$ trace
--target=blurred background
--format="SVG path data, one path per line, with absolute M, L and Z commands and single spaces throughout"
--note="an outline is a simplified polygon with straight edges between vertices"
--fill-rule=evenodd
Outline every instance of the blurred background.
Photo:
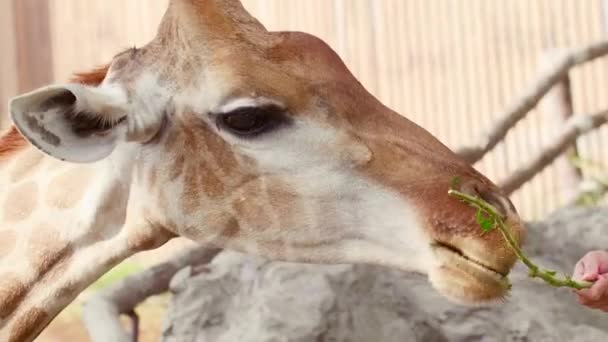
M 456 1 L 434 0 L 312 0 L 302 1 L 268 0 L 243 0 L 245 6 L 271 30 L 301 30 L 317 35 L 329 43 L 343 58 L 362 83 L 385 104 L 424 127 L 453 149 L 473 143 L 497 119 L 497 115 L 520 95 L 561 48 L 573 48 L 606 39 L 608 35 L 608 0 L 571 1 L 567 0 Z M 152 39 L 168 0 L 115 0 L 93 1 L 65 0 L 2 0 L 0 4 L 0 34 L 3 46 L 0 63 L 0 101 L 5 104 L 11 96 L 53 82 L 64 82 L 73 72 L 87 70 L 110 61 L 114 54 L 130 46 L 140 46 Z M 542 110 L 542 104 L 492 152 L 475 166 L 495 181 L 500 181 L 540 149 L 560 129 L 563 118 Z M 565 202 L 558 165 L 552 165 L 512 196 L 524 218 L 539 219 Z M 608 59 L 600 59 L 571 71 L 571 92 L 574 113 L 589 113 L 608 107 Z M 608 150 L 602 147 L 608 140 L 608 127 L 579 139 L 577 144 L 582 158 L 597 161 L 607 158 Z
M 608 38 L 608 0 L 509 0 L 381 0 L 242 0 L 247 9 L 271 30 L 300 30 L 317 35 L 333 47 L 363 84 L 385 104 L 424 127 L 453 149 L 474 143 L 508 106 L 516 100 L 563 49 L 579 47 Z M 127 47 L 143 45 L 152 38 L 167 4 L 167 0 L 0 0 L 0 36 L 2 47 L 0 58 L 0 101 L 6 104 L 10 97 L 53 82 L 64 82 L 72 73 L 87 70 L 110 61 L 113 55 Z M 565 116 L 552 110 L 551 104 L 542 104 L 517 126 L 500 145 L 475 166 L 494 181 L 499 182 L 539 151 L 563 126 Z M 541 219 L 567 202 L 573 186 L 589 177 L 590 170 L 572 173 L 563 161 L 553 164 L 513 194 L 512 199 L 523 217 L 529 220 Z M 608 58 L 602 58 L 571 70 L 567 96 L 571 96 L 571 112 L 577 114 L 591 113 L 608 108 Z M 576 146 L 581 159 L 594 163 L 608 160 L 608 126 L 578 139 Z M 0 127 L 9 124 L 5 116 L 1 116 Z M 48 334 L 40 338 L 51 340 Z

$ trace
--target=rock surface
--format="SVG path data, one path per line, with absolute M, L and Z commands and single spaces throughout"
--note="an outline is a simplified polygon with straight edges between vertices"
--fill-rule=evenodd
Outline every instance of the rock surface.
M 537 281 L 527 279 L 525 268 L 517 266 L 511 276 L 513 291 L 509 299 L 501 305 L 485 307 L 465 307 L 448 303 L 432 289 L 424 276 L 399 272 L 372 266 L 320 266 L 271 262 L 231 252 L 223 252 L 209 267 L 209 272 L 190 277 L 190 269 L 181 270 L 172 281 L 173 298 L 163 330 L 164 341 L 280 342 L 329 341 L 369 342 L 442 341 L 608 341 L 608 314 L 587 309 L 577 304 L 573 295 L 567 289 L 551 289 Z M 590 249 L 608 249 L 608 208 L 561 210 L 545 222 L 529 224 L 526 250 L 537 263 L 569 273 L 578 259 Z

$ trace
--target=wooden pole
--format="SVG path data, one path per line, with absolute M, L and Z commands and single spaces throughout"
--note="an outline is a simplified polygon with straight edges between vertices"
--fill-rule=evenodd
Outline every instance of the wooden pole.
M 568 73 L 565 73 L 559 83 L 554 86 L 539 103 L 539 110 L 544 116 L 546 137 L 552 139 L 556 134 L 564 129 L 564 124 L 572 117 L 574 112 L 572 100 L 571 81 Z M 557 170 L 557 183 L 560 193 L 560 203 L 564 203 L 577 194 L 582 180 L 582 172 L 572 163 L 570 158 L 578 158 L 579 154 L 576 142 L 569 147 L 561 157 L 557 159 L 555 163 Z M 549 51 L 543 55 L 541 63 L 543 68 L 548 68 L 565 55 L 565 51 L 556 49 Z
M 0 43 L 2 47 L 2 56 L 0 59 L 0 133 L 8 126 L 8 114 L 7 107 L 9 99 L 17 94 L 16 52 L 16 48 L 13 3 L 10 1 L 0 1 Z

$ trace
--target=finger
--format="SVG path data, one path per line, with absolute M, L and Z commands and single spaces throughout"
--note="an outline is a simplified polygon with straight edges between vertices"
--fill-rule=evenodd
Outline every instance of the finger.
M 575 290 L 574 292 L 577 296 L 578 302 L 584 305 L 588 305 L 594 303 L 598 297 L 601 297 L 603 289 L 605 280 L 601 281 L 599 280 L 594 283 L 591 287 L 579 290 Z M 608 279 L 606 276 L 600 276 L 606 279 Z
M 594 301 L 597 301 L 608 295 L 608 276 L 604 275 L 601 275 L 591 288 L 590 288 L 585 296 Z
M 598 257 L 595 259 L 599 260 L 598 272 L 601 274 L 605 274 L 608 273 L 608 252 L 606 251 L 597 251 Z
M 585 263 L 583 259 L 580 259 L 576 264 L 573 273 L 573 279 L 578 280 L 583 280 L 584 273 L 585 269 Z
M 598 300 L 594 299 L 587 293 L 588 294 L 577 294 L 576 297 L 578 303 L 585 306 L 592 308 L 594 308 L 599 304 Z
M 578 303 L 585 306 L 589 306 L 593 301 L 585 295 L 577 294 L 576 298 Z
M 599 259 L 597 253 L 591 252 L 584 257 L 583 256 L 584 264 L 584 271 L 582 279 L 589 281 L 596 280 L 599 273 Z

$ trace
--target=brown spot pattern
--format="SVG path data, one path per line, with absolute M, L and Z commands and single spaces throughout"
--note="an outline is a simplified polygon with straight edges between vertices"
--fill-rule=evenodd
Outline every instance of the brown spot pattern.
M 232 206 L 236 213 L 236 216 L 249 226 L 247 227 L 241 227 L 247 230 L 254 230 L 254 231 L 267 229 L 272 226 L 271 218 L 266 211 L 262 203 L 261 204 L 258 197 L 253 196 L 249 198 L 236 199 L 232 204 Z
M 222 237 L 229 240 L 238 236 L 240 232 L 240 226 L 238 222 L 235 218 L 230 218 L 221 234 Z
M 71 282 L 67 284 L 58 289 L 56 296 L 59 300 L 70 300 L 78 295 L 81 289 L 81 286 L 76 282 Z
M 7 222 L 15 222 L 24 220 L 30 216 L 34 210 L 37 204 L 38 194 L 38 187 L 36 183 L 32 182 L 27 182 L 27 183 L 19 185 L 13 188 L 6 198 L 4 205 L 4 220 Z
M 171 166 L 171 168 L 169 174 L 169 180 L 174 180 L 178 178 L 183 172 L 184 171 L 185 157 L 182 153 L 175 158 L 175 159 Z
M 37 150 L 32 149 L 22 154 L 17 158 L 11 171 L 11 181 L 14 183 L 18 182 L 24 179 L 35 171 L 44 159 L 44 155 Z
M 32 340 L 34 338 L 47 326 L 50 321 L 50 318 L 48 314 L 39 308 L 32 308 L 27 311 L 17 318 L 14 324 L 11 328 L 12 330 L 9 338 L 9 342 L 19 342 Z
M 298 204 L 298 198 L 296 190 L 292 186 L 285 182 L 276 179 L 269 183 L 267 187 L 267 192 L 268 210 L 272 210 L 274 219 L 275 218 L 279 221 L 275 223 L 279 229 L 289 229 L 296 224 L 296 222 L 300 219 L 299 214 L 303 210 L 298 210 L 297 206 Z
M 184 138 L 184 148 L 189 152 L 195 155 L 198 151 L 198 153 L 202 152 L 199 145 L 199 136 L 196 135 L 194 131 L 190 128 L 188 124 L 186 124 L 181 126 L 182 134 Z M 190 113 L 186 117 L 190 118 L 194 117 L 194 114 Z M 194 118 L 190 120 L 195 120 Z
M 70 209 L 77 205 L 85 194 L 89 184 L 92 180 L 92 173 L 85 171 L 79 167 L 75 167 L 58 176 L 50 182 L 46 197 L 46 203 L 53 208 L 64 209 Z
M 174 152 L 179 144 L 180 140 L 179 133 L 178 129 L 175 127 L 171 127 L 164 140 L 163 139 L 164 146 L 164 150 L 167 154 L 168 153 Z
M 44 225 L 32 230 L 32 236 L 28 239 L 27 255 L 37 277 L 38 278 L 48 275 L 51 270 L 53 274 L 58 274 L 66 267 L 70 258 L 74 251 L 73 248 L 68 241 L 62 239 L 58 231 Z
M 202 196 L 201 193 L 203 190 L 199 181 L 198 172 L 204 172 L 205 170 L 196 169 L 193 165 L 189 165 L 185 174 L 184 181 L 184 188 L 182 196 L 182 207 L 185 214 L 191 214 L 195 212 L 200 205 L 202 200 Z
M 235 170 L 238 166 L 238 162 L 236 158 L 234 153 L 226 142 L 220 137 L 216 133 L 211 133 L 207 139 L 205 139 L 206 147 L 206 153 L 213 158 L 216 164 L 220 167 L 224 174 L 228 175 Z
M 212 199 L 215 199 L 224 195 L 226 191 L 222 178 L 218 177 L 218 170 L 214 169 L 202 162 L 198 171 L 200 185 L 199 190 L 208 197 Z
M 207 243 L 215 246 L 223 248 L 230 242 L 234 243 L 236 239 L 240 237 L 241 230 L 240 225 L 237 219 L 233 217 L 229 217 L 226 222 L 223 229 L 219 232 L 220 233 Z M 195 227 L 190 227 L 185 231 L 195 236 L 200 235 L 200 231 Z
M 149 187 L 155 187 L 157 182 L 158 176 L 158 171 L 156 167 L 152 167 L 148 172 L 148 183 Z
M 4 231 L 0 231 L 0 260 L 5 257 L 9 255 L 14 249 L 16 245 L 17 240 L 16 239 L 16 233 L 11 230 L 6 230 Z
M 138 229 L 131 233 L 128 237 L 128 244 L 130 249 L 134 251 L 144 251 L 156 248 L 162 245 L 170 239 L 176 236 L 175 234 L 166 230 L 163 227 L 155 226 L 148 229 Z
M 27 293 L 27 287 L 16 275 L 11 273 L 12 274 L 6 274 L 0 275 L 0 304 L 0 320 L 5 319 L 13 313 L 25 297 Z

